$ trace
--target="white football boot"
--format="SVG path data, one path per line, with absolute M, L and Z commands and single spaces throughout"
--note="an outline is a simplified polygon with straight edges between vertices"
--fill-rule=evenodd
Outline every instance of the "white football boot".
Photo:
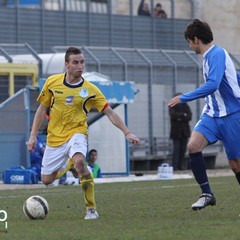
M 85 220 L 92 219 L 98 219 L 99 217 L 99 216 L 96 210 L 94 209 L 88 209 L 85 217 Z
M 198 201 L 193 204 L 192 205 L 192 209 L 195 210 L 200 210 L 204 208 L 209 205 L 212 205 L 210 206 L 216 205 L 216 198 L 213 196 L 215 195 L 203 193 L 200 197 Z

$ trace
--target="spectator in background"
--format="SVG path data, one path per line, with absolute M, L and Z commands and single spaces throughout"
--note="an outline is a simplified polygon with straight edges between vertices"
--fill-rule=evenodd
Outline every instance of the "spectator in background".
M 169 112 L 171 124 L 170 133 L 170 139 L 171 137 L 173 143 L 172 160 L 173 169 L 176 170 L 185 170 L 187 167 L 187 163 L 185 157 L 186 150 L 189 136 L 190 137 L 191 132 L 189 122 L 192 118 L 192 113 L 190 108 L 187 103 L 180 103 L 169 109 Z M 183 94 L 181 93 L 176 93 L 175 96 L 179 96 Z
M 159 3 L 157 3 L 154 9 L 154 17 L 157 18 L 166 19 L 167 17 L 167 16 L 166 12 L 162 9 L 162 5 Z
M 148 3 L 145 3 L 145 0 L 141 0 L 141 1 L 138 8 L 138 15 L 141 16 L 151 16 L 151 15 Z
M 30 153 L 30 160 L 31 168 L 35 168 L 38 175 L 39 180 L 41 180 L 41 170 L 42 160 L 44 152 L 46 145 L 45 143 L 40 136 L 37 136 L 37 143 L 33 151 L 31 152 Z
M 93 177 L 96 178 L 100 178 L 102 177 L 101 172 L 100 166 L 97 164 L 96 163 L 96 159 L 97 161 L 98 154 L 96 149 L 91 149 L 89 152 L 88 156 L 87 165 L 91 168 Z

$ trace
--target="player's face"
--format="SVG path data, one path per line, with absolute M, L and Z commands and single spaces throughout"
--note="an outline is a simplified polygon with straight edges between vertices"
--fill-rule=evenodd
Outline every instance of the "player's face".
M 89 157 L 89 159 L 93 164 L 97 159 L 97 153 L 96 152 L 92 152 Z
M 195 38 L 194 40 L 188 39 L 189 46 L 196 54 L 200 54 L 201 53 L 199 45 L 199 39 Z
M 83 54 L 79 54 L 75 55 L 70 55 L 69 57 L 69 61 L 64 63 L 67 69 L 68 73 L 69 74 L 75 78 L 77 78 L 81 77 L 84 70 L 85 64 L 85 60 Z

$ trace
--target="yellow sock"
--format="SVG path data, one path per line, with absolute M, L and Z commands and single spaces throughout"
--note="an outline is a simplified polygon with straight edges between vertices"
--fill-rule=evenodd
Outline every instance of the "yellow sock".
M 69 158 L 67 162 L 67 163 L 66 167 L 62 170 L 58 171 L 57 175 L 56 175 L 55 179 L 59 179 L 60 178 L 68 171 L 75 166 L 74 165 L 74 164 L 71 158 Z
M 96 209 L 96 205 L 94 191 L 94 185 L 93 178 L 91 174 L 87 174 L 89 175 L 82 176 L 80 179 L 80 183 L 81 183 L 84 194 L 84 198 L 86 207 L 87 209 L 91 208 Z

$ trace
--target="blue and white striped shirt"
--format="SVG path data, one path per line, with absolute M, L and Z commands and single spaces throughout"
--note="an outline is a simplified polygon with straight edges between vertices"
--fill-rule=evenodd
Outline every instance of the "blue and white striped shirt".
M 180 96 L 181 102 L 186 102 L 205 97 L 206 104 L 204 108 L 203 113 L 205 113 L 212 117 L 222 117 L 238 111 L 240 111 L 240 87 L 239 87 L 237 75 L 235 67 L 229 55 L 226 50 L 218 46 L 214 45 L 206 51 L 203 55 L 203 76 L 205 83 L 200 87 L 194 90 Z

